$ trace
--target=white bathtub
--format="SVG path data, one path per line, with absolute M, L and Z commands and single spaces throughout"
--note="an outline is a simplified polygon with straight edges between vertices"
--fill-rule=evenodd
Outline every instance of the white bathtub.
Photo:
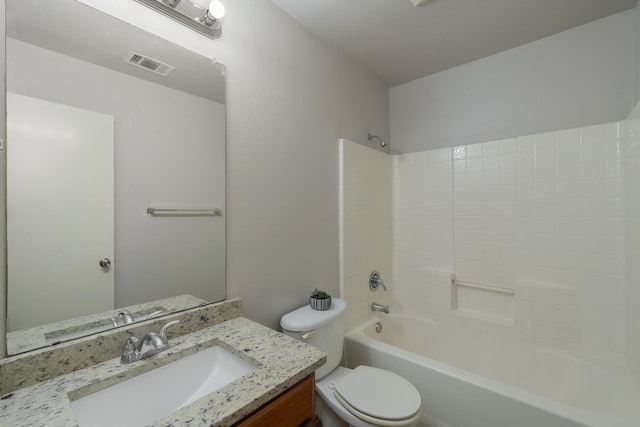
M 581 354 L 534 347 L 530 341 L 504 328 L 486 328 L 480 333 L 478 328 L 465 327 L 464 322 L 457 325 L 441 325 L 428 319 L 419 319 L 394 314 L 377 318 L 351 331 L 346 335 L 345 346 L 347 365 L 352 367 L 363 364 L 388 369 L 410 380 L 420 390 L 425 410 L 423 420 L 424 426 L 479 427 L 640 427 L 640 397 L 625 368 L 612 362 L 588 358 Z M 382 333 L 375 331 L 376 321 L 382 322 Z

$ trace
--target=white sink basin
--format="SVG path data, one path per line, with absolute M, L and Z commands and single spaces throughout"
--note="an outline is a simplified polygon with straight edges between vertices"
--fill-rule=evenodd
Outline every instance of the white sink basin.
M 79 427 L 124 426 L 138 427 L 151 424 L 158 419 L 162 418 L 256 369 L 255 367 L 217 345 L 160 367 L 71 402 Z

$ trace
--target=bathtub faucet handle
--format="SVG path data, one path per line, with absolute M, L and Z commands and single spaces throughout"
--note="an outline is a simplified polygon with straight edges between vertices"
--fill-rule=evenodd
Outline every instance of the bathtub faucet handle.
M 370 290 L 375 291 L 377 290 L 378 286 L 382 286 L 386 293 L 387 289 L 384 283 L 384 281 L 381 277 L 380 273 L 377 271 L 373 271 L 370 275 L 369 284 Z

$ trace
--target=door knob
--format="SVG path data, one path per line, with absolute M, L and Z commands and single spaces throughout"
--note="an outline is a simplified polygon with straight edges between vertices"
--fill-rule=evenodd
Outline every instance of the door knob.
M 108 258 L 104 258 L 99 261 L 99 265 L 103 268 L 109 268 L 111 264 L 111 260 Z

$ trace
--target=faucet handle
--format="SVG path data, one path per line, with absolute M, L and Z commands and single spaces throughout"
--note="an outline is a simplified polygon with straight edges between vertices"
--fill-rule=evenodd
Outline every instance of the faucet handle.
M 167 342 L 166 330 L 171 326 L 176 325 L 174 324 L 180 323 L 180 320 L 175 320 L 165 324 L 161 329 L 159 333 L 159 334 L 161 338 L 164 342 Z
M 139 352 L 138 345 L 139 339 L 134 336 L 130 336 L 127 340 L 123 346 L 121 357 L 121 363 L 126 364 L 138 360 Z
M 371 291 L 376 291 L 378 287 L 378 286 L 382 286 L 386 293 L 387 289 L 381 276 L 379 272 L 374 270 L 370 275 L 369 282 L 369 286 Z

